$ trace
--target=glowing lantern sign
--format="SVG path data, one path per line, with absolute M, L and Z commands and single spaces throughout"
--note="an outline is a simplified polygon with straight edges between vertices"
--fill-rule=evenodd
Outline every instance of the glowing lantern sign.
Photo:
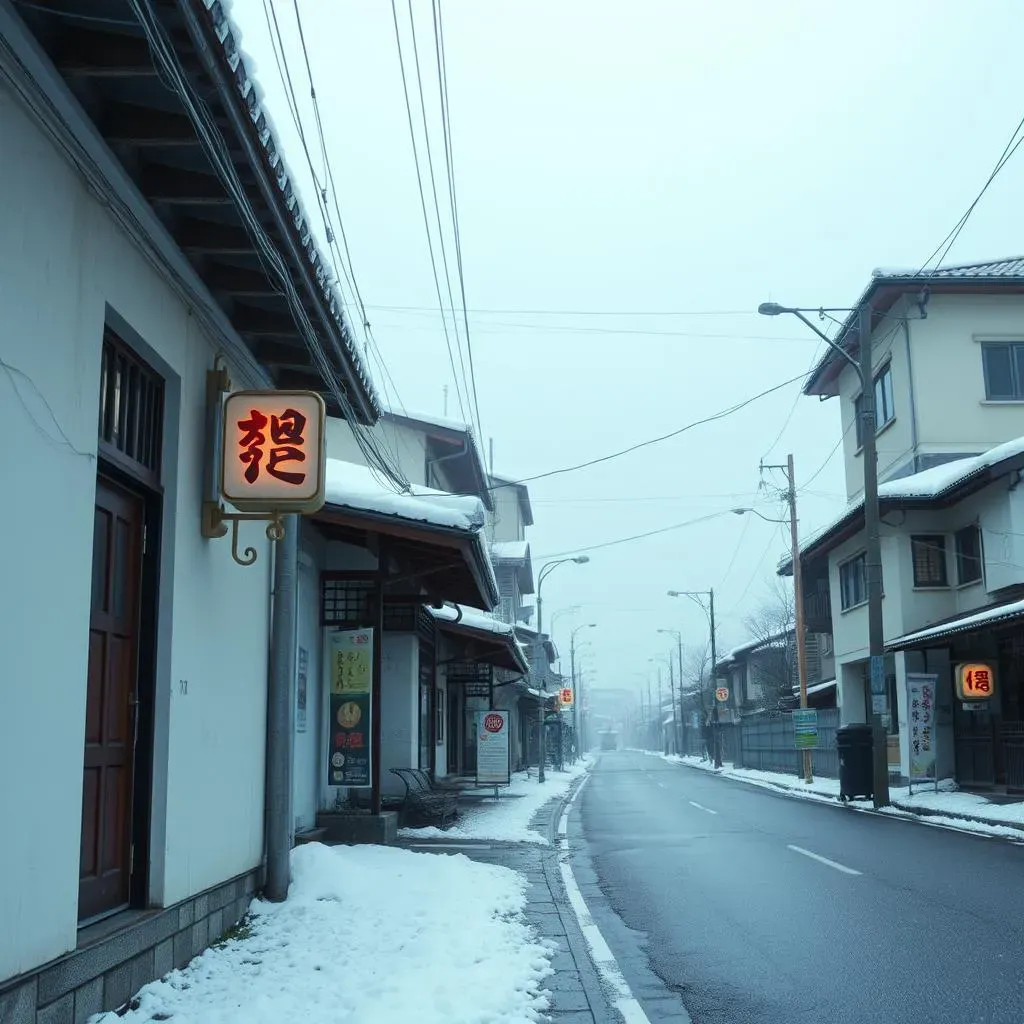
M 324 442 L 326 412 L 323 398 L 311 391 L 253 391 L 232 392 L 225 401 L 222 458 L 222 492 L 225 499 L 242 512 L 278 515 L 318 511 L 325 502 L 326 448 Z
M 995 696 L 996 688 L 996 678 L 993 666 L 983 663 L 964 663 L 956 666 L 956 680 L 957 694 L 960 700 L 965 702 L 987 700 Z

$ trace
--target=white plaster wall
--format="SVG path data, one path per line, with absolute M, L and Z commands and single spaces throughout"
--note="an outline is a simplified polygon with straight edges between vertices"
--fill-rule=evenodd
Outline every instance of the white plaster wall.
M 522 523 L 516 488 L 508 486 L 496 486 L 492 492 L 494 511 L 488 514 L 491 541 L 496 542 L 524 540 L 525 530 Z
M 259 864 L 262 852 L 269 547 L 254 526 L 243 531 L 261 556 L 253 568 L 235 566 L 226 541 L 202 541 L 199 520 L 205 372 L 214 355 L 185 306 L 120 231 L 71 168 L 1 87 L 0 132 L 8 159 L 0 203 L 0 306 L 4 311 L 0 358 L 15 369 L 0 375 L 0 407 L 5 411 L 5 443 L 0 449 L 0 473 L 6 482 L 21 481 L 18 491 L 5 494 L 3 523 L 10 542 L 0 548 L 0 764 L 0 821 L 34 824 L 7 829 L 0 851 L 0 981 L 75 947 L 76 934 L 82 776 L 100 352 L 107 303 L 125 319 L 169 378 L 165 450 L 165 504 L 156 715 L 157 748 L 150 896 L 154 904 L 169 903 Z
M 925 320 L 920 319 L 916 306 L 909 306 L 910 362 L 907 358 L 902 326 L 883 344 L 897 321 L 884 320 L 874 333 L 873 365 L 878 368 L 891 352 L 896 420 L 877 437 L 879 478 L 883 479 L 913 453 L 910 398 L 912 385 L 916 412 L 918 453 L 977 453 L 1024 434 L 1024 402 L 986 402 L 980 342 L 995 340 L 1024 340 L 1024 296 L 932 295 Z M 856 446 L 856 432 L 852 427 L 843 439 L 848 496 L 853 497 L 862 492 L 863 467 Z M 848 367 L 840 377 L 840 399 L 844 429 L 853 417 L 853 399 L 860 389 L 854 369 Z M 902 304 L 895 305 L 894 314 L 905 309 Z
M 418 644 L 415 634 L 399 633 L 385 633 L 382 642 L 381 701 L 382 734 L 381 751 L 381 788 L 384 793 L 402 794 L 405 790 L 402 782 L 389 771 L 393 767 L 418 768 Z
M 384 449 L 389 451 L 410 483 L 421 485 L 425 483 L 426 440 L 423 433 L 405 425 L 381 418 L 370 430 Z M 366 465 L 366 459 L 353 434 L 352 428 L 347 421 L 339 418 L 329 417 L 327 422 L 326 439 L 327 454 L 329 458 L 342 460 L 362 465 Z

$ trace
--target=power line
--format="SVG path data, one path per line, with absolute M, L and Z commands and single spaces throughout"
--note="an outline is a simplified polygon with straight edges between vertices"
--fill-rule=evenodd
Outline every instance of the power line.
M 1024 140 L 1024 134 L 1017 138 L 1024 126 L 1024 116 L 1016 126 L 994 167 L 981 189 L 958 221 L 927 259 L 917 272 L 918 276 L 926 269 L 938 252 L 942 250 L 932 273 L 937 271 L 988 188 Z
M 617 310 L 567 309 L 493 308 L 473 307 L 465 311 L 477 315 L 515 315 L 613 317 L 636 316 L 668 317 L 675 316 L 737 316 L 758 315 L 756 310 L 746 309 L 734 310 Z M 375 305 L 368 308 L 384 311 L 417 313 L 433 311 L 432 307 L 401 305 Z
M 495 490 L 505 487 L 513 486 L 572 472 L 616 459 L 643 448 L 671 439 L 697 427 L 722 419 L 741 410 L 754 402 L 796 382 L 805 378 L 806 372 L 801 373 L 725 409 L 689 423 L 669 433 L 640 442 L 616 452 L 569 466 L 521 478 L 515 481 L 493 485 L 490 489 Z
M 416 141 L 403 52 L 398 22 L 396 0 L 391 0 L 393 19 L 408 125 L 413 153 L 420 202 L 427 239 L 429 256 L 452 374 L 461 415 L 465 420 L 466 414 L 460 385 L 460 380 L 456 367 L 442 296 L 440 282 L 427 209 L 418 149 Z
M 732 510 L 721 510 L 703 516 L 649 531 L 596 544 L 580 546 L 570 550 L 549 554 L 534 556 L 539 561 L 603 549 L 670 532 L 705 522 L 730 514 Z
M 480 414 L 471 337 L 468 319 L 458 206 L 455 179 L 453 146 L 451 138 L 451 123 L 442 15 L 441 0 L 433 0 L 435 48 L 437 59 L 443 135 L 445 146 L 446 163 L 459 283 L 473 400 L 478 429 L 483 442 L 483 426 Z

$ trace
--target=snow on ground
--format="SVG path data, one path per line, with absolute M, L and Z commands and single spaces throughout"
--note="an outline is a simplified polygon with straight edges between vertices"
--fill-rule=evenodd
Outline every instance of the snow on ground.
M 455 825 L 445 830 L 433 826 L 421 828 L 406 828 L 399 830 L 402 838 L 486 840 L 548 844 L 549 840 L 545 835 L 530 828 L 530 822 L 546 803 L 565 794 L 577 778 L 588 771 L 592 763 L 590 757 L 584 757 L 574 766 L 568 766 L 563 772 L 547 769 L 545 784 L 538 783 L 535 771 L 528 777 L 525 773 L 513 773 L 511 786 L 501 788 L 499 799 L 464 805 L 460 810 L 460 817 Z
M 890 787 L 891 806 L 879 811 L 897 817 L 910 818 L 987 835 L 1024 839 L 1024 802 L 1001 805 L 993 803 L 981 795 L 958 791 L 953 780 L 940 781 L 938 793 L 931 784 L 916 784 L 912 795 L 908 787 Z M 817 777 L 808 785 L 794 775 L 741 768 L 726 762 L 721 769 L 715 769 L 712 762 L 693 756 L 668 755 L 651 751 L 642 751 L 671 762 L 686 765 L 770 788 L 783 788 L 802 798 L 832 803 L 839 800 L 839 780 Z M 872 807 L 871 801 L 853 800 L 848 804 L 855 809 L 867 809 Z
M 187 967 L 143 988 L 126 1016 L 104 1013 L 94 1024 L 139 1024 L 156 1019 L 171 1019 L 177 1024 L 276 1024 L 290 1020 L 307 1024 L 368 1024 L 405 1021 L 427 1024 L 521 1024 L 540 1021 L 549 1001 L 543 990 L 553 949 L 539 941 L 522 918 L 527 878 L 507 868 L 473 862 L 461 855 L 439 856 L 377 846 L 336 847 L 311 844 L 293 850 L 289 899 L 278 905 L 255 900 L 247 925 L 238 936 L 209 949 Z

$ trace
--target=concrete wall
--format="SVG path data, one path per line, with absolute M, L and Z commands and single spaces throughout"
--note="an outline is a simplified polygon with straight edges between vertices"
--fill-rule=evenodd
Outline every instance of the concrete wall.
M 419 655 L 417 638 L 414 634 L 398 633 L 385 633 L 383 639 L 381 708 L 382 724 L 381 777 L 382 792 L 402 794 L 405 790 L 402 782 L 390 772 L 390 768 L 418 768 L 418 661 Z
M 0 194 L 0 307 L 4 312 L 0 357 L 14 369 L 0 376 L 0 405 L 5 411 L 5 443 L 0 449 L 0 475 L 18 490 L 4 508 L 7 542 L 0 553 L 0 773 L 0 821 L 34 824 L 7 829 L 0 847 L 0 980 L 75 948 L 76 938 L 85 707 L 101 343 L 105 320 L 115 320 L 124 335 L 167 379 L 164 457 L 164 514 L 157 651 L 155 769 L 149 899 L 156 906 L 173 903 L 257 866 L 262 855 L 269 556 L 260 527 L 243 527 L 245 542 L 256 547 L 260 560 L 250 569 L 234 564 L 227 540 L 205 541 L 199 536 L 205 373 L 215 354 L 185 305 L 112 221 L 107 211 L 8 93 L 0 87 L 0 135 L 12 155 Z M 233 368 L 236 385 L 250 384 Z
M 917 307 L 898 303 L 891 312 L 909 315 L 909 359 L 903 330 L 894 319 L 884 320 L 874 333 L 873 365 L 877 368 L 891 357 L 895 415 L 895 421 L 880 433 L 877 440 L 879 477 L 882 481 L 895 472 L 915 452 L 921 455 L 967 455 L 981 452 L 1003 442 L 1024 435 L 1024 402 L 986 402 L 981 347 L 983 341 L 1024 340 L 1024 296 L 961 296 L 933 295 L 928 305 L 926 319 L 918 319 Z M 857 496 L 862 490 L 863 469 L 856 445 L 856 430 L 851 428 L 843 439 L 848 496 Z M 843 428 L 853 419 L 853 400 L 860 390 L 854 369 L 848 367 L 840 377 L 840 401 Z

